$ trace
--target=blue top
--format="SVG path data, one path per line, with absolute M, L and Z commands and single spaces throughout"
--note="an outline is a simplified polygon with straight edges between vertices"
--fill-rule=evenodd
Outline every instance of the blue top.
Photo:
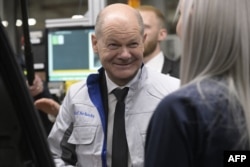
M 158 106 L 151 120 L 148 128 L 148 132 L 146 140 L 145 161 L 145 167 L 223 167 L 223 154 L 225 150 L 242 150 L 246 149 L 246 146 L 239 146 L 240 133 L 234 122 L 231 110 L 228 106 L 228 95 L 229 93 L 226 84 L 219 84 L 215 80 L 211 79 L 202 81 L 199 85 L 194 83 L 184 87 L 164 98 Z M 242 127 L 246 129 L 245 121 L 241 107 L 237 106 L 234 110 L 239 110 L 235 112 L 241 118 Z M 202 94 L 198 91 L 202 89 Z

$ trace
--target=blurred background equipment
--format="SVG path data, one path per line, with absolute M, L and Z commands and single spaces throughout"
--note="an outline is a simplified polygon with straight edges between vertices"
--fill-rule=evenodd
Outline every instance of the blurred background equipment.
M 166 56 L 172 59 L 177 59 L 180 55 L 180 43 L 175 31 L 175 24 L 174 19 L 175 11 L 179 0 L 69 0 L 27 0 L 27 10 L 29 16 L 28 21 L 30 33 L 30 38 L 33 56 L 34 66 L 34 72 L 40 76 L 44 81 L 48 82 L 51 93 L 58 97 L 59 99 L 63 99 L 64 94 L 69 86 L 73 83 L 86 77 L 89 72 L 94 72 L 91 70 L 96 70 L 98 66 L 98 55 L 94 55 L 88 44 L 79 51 L 83 53 L 80 55 L 75 55 L 76 52 L 67 55 L 63 54 L 63 60 L 59 60 L 58 53 L 60 54 L 56 48 L 72 46 L 76 44 L 69 43 L 71 36 L 74 36 L 76 30 L 72 29 L 81 29 L 83 37 L 84 35 L 84 29 L 88 29 L 89 33 L 94 27 L 96 17 L 100 10 L 107 5 L 114 3 L 123 3 L 131 5 L 133 7 L 138 7 L 138 5 L 152 5 L 161 10 L 166 17 L 166 22 L 168 30 L 168 37 L 162 44 L 162 49 Z M 0 16 L 5 27 L 12 48 L 15 55 L 19 56 L 23 54 L 22 44 L 20 39 L 23 37 L 22 24 L 23 24 L 20 5 L 20 1 L 12 0 L 0 0 Z M 71 57 L 78 57 L 76 61 L 81 62 L 82 67 L 78 69 L 72 66 L 71 74 L 66 73 L 65 69 L 55 68 L 53 59 L 55 59 L 58 64 L 65 63 Z M 89 40 L 85 34 L 86 39 L 75 38 L 80 42 L 85 42 Z M 67 30 L 67 32 L 73 32 L 62 35 L 63 30 Z M 61 43 L 56 43 L 54 40 L 65 39 L 60 41 Z M 84 70 L 84 74 L 80 75 L 79 74 L 82 70 Z M 57 31 L 61 35 L 56 35 Z M 67 69 L 68 72 L 71 69 Z M 80 47 L 80 43 L 79 46 L 74 47 Z

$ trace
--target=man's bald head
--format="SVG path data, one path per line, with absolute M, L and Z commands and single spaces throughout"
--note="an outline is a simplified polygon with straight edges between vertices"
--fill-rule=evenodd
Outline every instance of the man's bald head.
M 139 12 L 130 6 L 125 4 L 119 3 L 115 3 L 117 4 L 112 4 L 104 8 L 98 15 L 96 21 L 95 28 L 95 32 L 97 39 L 102 32 L 103 26 L 107 26 L 107 24 L 118 24 L 122 22 L 126 25 L 127 24 L 133 22 L 133 23 L 137 22 L 139 27 L 140 27 L 140 31 L 143 36 L 144 32 L 144 27 L 142 18 Z

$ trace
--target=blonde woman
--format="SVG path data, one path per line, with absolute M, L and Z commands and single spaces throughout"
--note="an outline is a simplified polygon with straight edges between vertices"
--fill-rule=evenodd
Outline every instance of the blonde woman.
M 249 144 L 250 118 L 250 67 L 249 69 L 250 61 L 250 0 L 182 0 L 179 5 L 180 9 L 180 16 L 177 27 L 177 31 L 181 38 L 183 45 L 183 55 L 181 65 L 181 83 L 182 87 L 177 91 L 164 98 L 158 106 L 150 122 L 146 142 L 145 167 L 163 167 L 167 166 L 172 167 L 223 167 L 224 151 L 237 150 L 250 150 Z

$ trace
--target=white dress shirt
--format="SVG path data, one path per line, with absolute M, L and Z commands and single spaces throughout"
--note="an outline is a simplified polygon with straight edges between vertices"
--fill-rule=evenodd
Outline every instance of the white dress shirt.
M 145 65 L 145 66 L 154 70 L 158 72 L 161 72 L 163 67 L 164 61 L 164 55 L 162 51 L 158 54 L 158 55 L 149 60 Z
M 113 128 L 115 109 L 117 101 L 116 97 L 115 96 L 112 92 L 114 89 L 118 88 L 118 87 L 122 89 L 125 87 L 131 88 L 130 87 L 132 84 L 133 83 L 137 81 L 140 76 L 141 72 L 141 69 L 140 69 L 134 78 L 129 83 L 124 86 L 121 87 L 117 85 L 112 81 L 110 79 L 106 73 L 106 70 L 105 72 L 107 84 L 108 98 L 109 111 L 108 112 L 108 122 L 107 139 L 107 166 L 110 167 L 111 167 L 112 157 L 112 146 L 113 132 Z M 128 154 L 128 162 L 129 166 L 131 165 L 130 158 Z M 126 97 L 125 99 L 125 105 L 126 103 Z

